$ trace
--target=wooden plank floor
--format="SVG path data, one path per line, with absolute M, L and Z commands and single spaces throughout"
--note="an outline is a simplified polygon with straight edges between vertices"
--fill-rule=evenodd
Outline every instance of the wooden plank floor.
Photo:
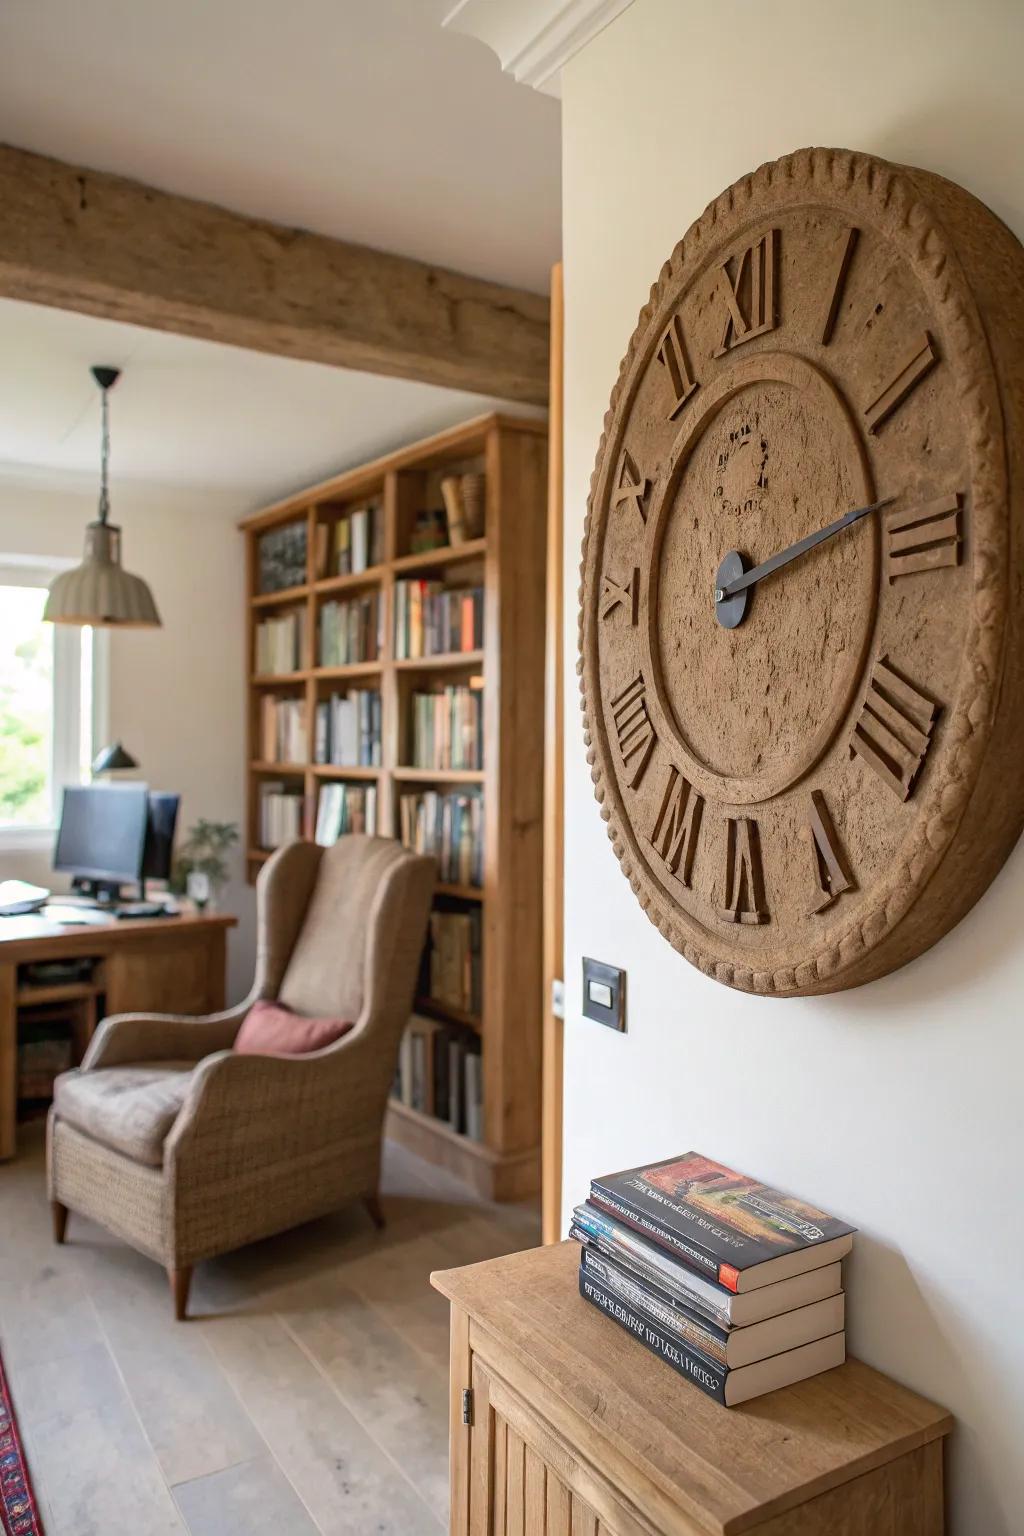
M 537 1244 L 540 1223 L 534 1210 L 480 1205 L 454 1180 L 389 1144 L 385 1156 L 384 1199 L 388 1228 L 379 1235 L 357 1207 L 198 1268 L 187 1324 L 173 1323 L 166 1278 L 157 1266 L 72 1212 L 65 1248 L 53 1246 L 45 1190 L 42 1126 L 19 1132 L 19 1158 L 0 1167 L 0 1340 L 48 1536 L 361 1536 L 436 1536 L 447 1528 L 447 1307 L 428 1284 L 429 1272 Z

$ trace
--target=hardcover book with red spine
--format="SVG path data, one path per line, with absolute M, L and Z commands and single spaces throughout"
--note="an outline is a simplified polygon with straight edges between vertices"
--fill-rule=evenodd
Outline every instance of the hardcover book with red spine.
M 660 1162 L 593 1179 L 589 1196 L 596 1205 L 730 1291 L 737 1294 L 798 1275 L 841 1258 L 851 1250 L 854 1228 L 801 1200 L 691 1151 Z

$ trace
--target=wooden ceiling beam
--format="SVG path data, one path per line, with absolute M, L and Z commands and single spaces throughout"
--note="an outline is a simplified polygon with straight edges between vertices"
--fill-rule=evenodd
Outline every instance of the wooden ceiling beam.
M 275 354 L 538 404 L 548 402 L 548 299 L 384 252 L 253 219 L 129 180 L 0 145 L 0 297 L 23 300 Z

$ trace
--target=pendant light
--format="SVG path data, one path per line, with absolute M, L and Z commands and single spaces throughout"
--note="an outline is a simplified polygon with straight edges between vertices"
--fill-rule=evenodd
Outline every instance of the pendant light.
M 51 584 L 43 618 L 56 623 L 103 627 L 160 627 L 161 621 L 154 599 L 145 581 L 121 568 L 121 529 L 108 521 L 110 507 L 108 478 L 110 447 L 108 393 L 120 376 L 119 369 L 95 365 L 90 371 L 101 392 L 102 429 L 101 486 L 97 520 L 87 525 L 83 561 L 79 566 L 59 575 Z

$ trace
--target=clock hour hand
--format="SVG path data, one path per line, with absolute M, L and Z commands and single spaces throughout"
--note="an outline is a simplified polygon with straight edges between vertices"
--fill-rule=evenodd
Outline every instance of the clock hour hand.
M 715 592 L 716 605 L 743 593 L 760 581 L 825 541 L 835 536 L 867 515 L 890 504 L 895 498 L 891 497 L 868 505 L 850 510 L 831 523 L 805 536 L 751 569 L 731 574 L 723 581 L 724 572 L 720 569 Z

